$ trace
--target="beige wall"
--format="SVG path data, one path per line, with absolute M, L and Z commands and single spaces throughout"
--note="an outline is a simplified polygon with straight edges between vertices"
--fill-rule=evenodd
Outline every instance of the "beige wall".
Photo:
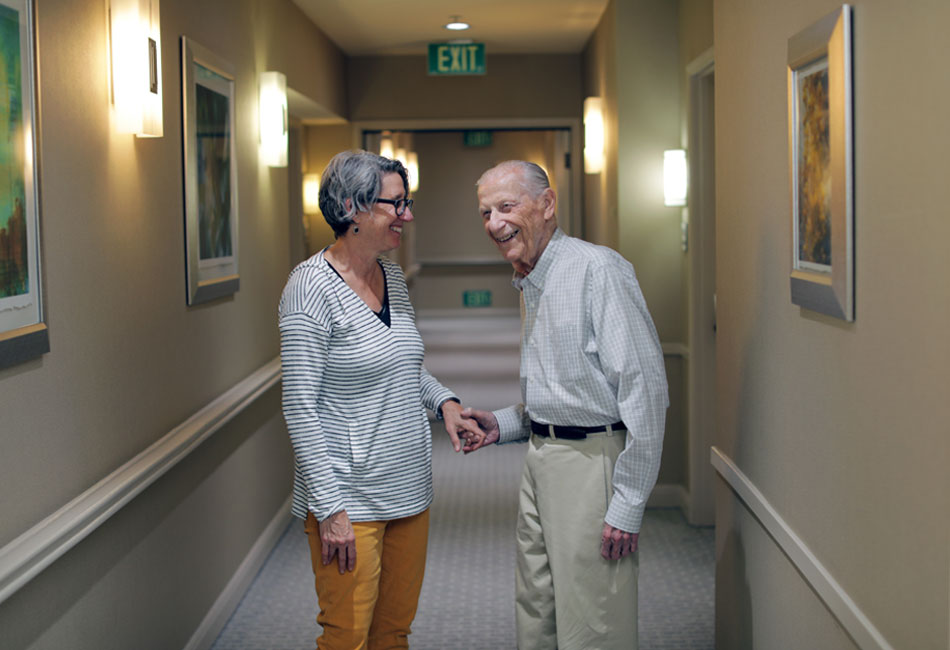
M 617 38 L 618 182 L 618 250 L 635 264 L 640 284 L 663 342 L 685 342 L 686 324 L 683 297 L 685 293 L 685 257 L 680 244 L 681 209 L 663 206 L 663 150 L 680 147 L 680 79 L 684 74 L 675 45 L 677 41 L 677 5 L 667 0 L 643 0 L 635 3 L 617 2 L 617 30 L 624 35 Z
M 39 35 L 43 265 L 51 349 L 43 358 L 0 371 L 0 491 L 3 495 L 0 544 L 6 543 L 100 480 L 278 353 L 275 308 L 290 265 L 286 170 L 263 167 L 257 163 L 257 73 L 267 69 L 285 70 L 292 85 L 331 107 L 344 107 L 341 54 L 288 0 L 166 0 L 161 4 L 164 138 L 140 139 L 114 132 L 107 82 L 106 1 L 48 0 L 37 4 Z M 3 648 L 126 647 L 165 649 L 182 646 L 290 490 L 291 456 L 279 411 L 279 393 L 273 389 L 257 404 L 0 607 L 0 644 Z M 189 309 L 185 300 L 179 35 L 186 35 L 233 64 L 235 73 L 241 287 L 234 296 Z
M 585 174 L 585 239 L 614 247 L 632 263 L 662 341 L 668 344 L 683 344 L 686 339 L 686 259 L 680 245 L 680 209 L 663 207 L 662 184 L 662 151 L 680 146 L 681 77 L 685 74 L 677 43 L 682 28 L 677 3 L 655 0 L 632 3 L 611 1 L 582 56 L 585 96 L 602 96 L 605 110 L 606 166 L 601 174 Z M 662 465 L 658 483 L 686 487 L 688 449 L 685 392 L 688 367 L 685 358 L 674 354 L 666 358 L 671 404 L 668 414 Z M 691 27 L 686 30 L 687 47 L 704 49 L 701 33 L 703 14 L 688 6 L 683 12 Z
M 352 125 L 347 124 L 317 126 L 309 125 L 304 127 L 304 173 L 314 173 L 321 175 L 333 156 L 340 152 L 354 148 Z M 310 256 L 335 242 L 333 231 L 319 212 L 318 214 L 307 215 L 310 227 L 308 241 Z
M 554 166 L 551 131 L 494 131 L 490 147 L 465 147 L 462 130 L 413 133 L 413 143 L 419 156 L 421 185 L 415 196 L 414 220 L 415 256 L 422 268 L 412 288 L 413 304 L 417 310 L 457 309 L 463 307 L 463 292 L 467 290 L 489 290 L 492 294 L 492 307 L 518 312 L 519 294 L 510 284 L 512 271 L 484 231 L 483 223 L 478 213 L 475 183 L 485 170 L 505 160 L 522 159 L 537 163 L 552 173 Z M 465 260 L 478 262 L 454 268 L 448 266 Z M 562 216 L 566 205 L 558 206 Z
M 584 238 L 592 242 L 617 248 L 618 244 L 617 135 L 618 130 L 617 83 L 616 2 L 611 0 L 606 9 L 602 18 L 582 55 L 584 75 L 584 97 L 599 97 L 603 100 L 605 139 L 605 169 L 599 174 L 584 174 Z
M 801 2 L 717 0 L 715 4 L 719 413 L 716 444 L 740 467 L 894 648 L 941 649 L 948 648 L 950 502 L 949 423 L 950 347 L 945 330 L 950 317 L 947 282 L 950 272 L 946 150 L 950 147 L 950 127 L 945 117 L 950 88 L 945 82 L 950 49 L 942 33 L 950 18 L 950 4 L 940 0 L 907 3 L 867 0 L 855 5 L 854 82 L 856 320 L 851 325 L 792 305 L 789 295 L 790 250 L 786 64 L 788 38 L 841 5 L 823 0 Z M 770 645 L 794 620 L 815 624 L 799 632 L 793 647 L 850 648 L 772 541 L 722 482 L 717 497 L 717 647 L 754 647 Z
M 352 121 L 386 119 L 536 118 L 580 117 L 582 108 L 580 60 L 577 56 L 564 54 L 538 55 L 493 55 L 487 52 L 487 74 L 483 76 L 428 76 L 426 56 L 354 57 L 347 60 L 347 85 L 349 105 L 349 117 Z

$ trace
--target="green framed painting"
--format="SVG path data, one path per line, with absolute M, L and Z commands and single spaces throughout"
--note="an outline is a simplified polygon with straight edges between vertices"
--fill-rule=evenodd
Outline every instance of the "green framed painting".
M 40 356 L 49 351 L 49 338 L 44 316 L 40 253 L 37 110 L 35 62 L 34 9 L 32 0 L 0 0 L 0 369 Z

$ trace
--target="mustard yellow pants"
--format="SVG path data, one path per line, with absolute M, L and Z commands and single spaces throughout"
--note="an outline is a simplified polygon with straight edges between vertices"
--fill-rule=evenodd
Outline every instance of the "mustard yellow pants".
M 409 648 L 408 637 L 416 611 L 425 568 L 429 513 L 428 509 L 420 514 L 396 520 L 372 522 L 353 522 L 356 550 L 356 567 L 340 576 L 336 555 L 325 567 L 321 559 L 321 544 L 318 524 L 312 513 L 308 515 L 305 526 L 309 541 L 319 607 L 318 621 L 324 632 L 317 640 L 317 650 L 379 650 L 393 648 Z

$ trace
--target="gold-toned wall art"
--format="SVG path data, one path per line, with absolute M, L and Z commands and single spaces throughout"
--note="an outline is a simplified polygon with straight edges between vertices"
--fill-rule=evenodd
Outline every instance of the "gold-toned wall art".
M 789 151 L 792 236 L 791 300 L 794 304 L 848 321 L 854 321 L 853 178 L 853 115 L 851 6 L 843 6 L 788 40 Z

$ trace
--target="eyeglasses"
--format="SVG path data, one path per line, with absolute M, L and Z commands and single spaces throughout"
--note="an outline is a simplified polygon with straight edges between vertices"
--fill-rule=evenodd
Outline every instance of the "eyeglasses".
M 394 206 L 396 216 L 402 216 L 408 208 L 411 210 L 413 203 L 413 199 L 407 199 L 403 198 L 397 199 L 387 199 L 379 198 L 376 203 L 386 203 Z

